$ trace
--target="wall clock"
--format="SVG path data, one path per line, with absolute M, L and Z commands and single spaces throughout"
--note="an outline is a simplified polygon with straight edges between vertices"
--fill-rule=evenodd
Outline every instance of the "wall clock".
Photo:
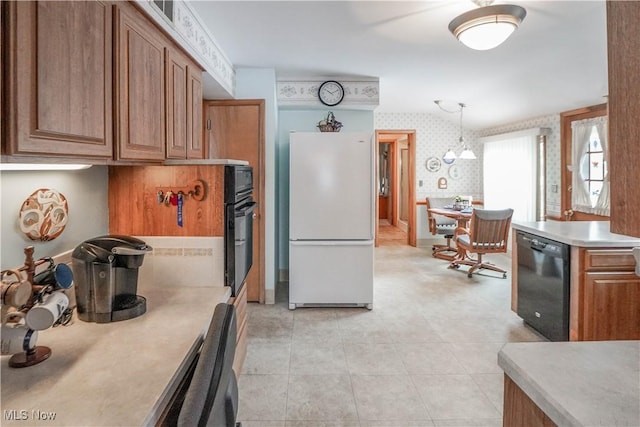
M 437 172 L 441 167 L 441 160 L 435 157 L 431 157 L 427 159 L 425 164 L 426 168 L 429 172 Z
M 339 104 L 343 100 L 344 96 L 344 88 L 340 83 L 336 81 L 330 80 L 331 81 L 326 81 L 321 84 L 318 90 L 318 96 L 320 101 L 324 104 L 328 106 L 334 106 Z

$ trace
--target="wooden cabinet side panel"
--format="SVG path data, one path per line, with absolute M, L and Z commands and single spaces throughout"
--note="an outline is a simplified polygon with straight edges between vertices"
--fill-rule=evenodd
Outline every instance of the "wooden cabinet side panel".
M 509 376 L 504 374 L 504 392 L 503 427 L 553 427 L 557 426 L 520 388 L 516 383 L 511 380 Z
M 584 307 L 585 316 L 584 323 L 584 340 L 640 340 L 640 278 L 631 272 L 609 273 L 595 273 L 586 273 L 585 282 Z
M 265 292 L 265 248 L 264 225 L 265 200 L 264 137 L 264 114 L 265 104 L 264 100 L 233 100 L 231 101 L 205 101 L 207 118 L 211 123 L 211 128 L 208 132 L 208 144 L 211 157 L 216 157 L 247 160 L 254 170 L 254 198 L 257 202 L 256 215 L 253 225 L 253 265 L 247 279 L 247 299 L 251 302 L 255 301 L 264 302 Z
M 636 72 L 640 67 L 640 25 L 640 3 L 635 1 L 609 1 L 607 3 L 607 29 L 609 100 L 608 131 L 609 161 L 611 195 L 610 211 L 611 223 L 611 232 L 640 237 L 640 188 L 637 184 L 638 180 L 638 170 L 637 165 L 640 158 L 640 125 L 637 120 L 640 115 L 640 73 Z
M 92 157 L 111 158 L 113 150 L 112 115 L 112 5 L 107 2 L 7 2 L 9 27 L 8 50 L 8 80 L 7 91 L 10 119 L 9 137 L 4 150 L 5 154 L 21 154 L 62 155 L 69 157 Z
M 165 40 L 158 31 L 128 4 L 120 3 L 117 10 L 116 19 L 117 36 L 116 49 L 117 64 L 116 69 L 117 89 L 117 133 L 118 139 L 116 154 L 117 159 L 130 160 L 164 160 L 166 139 L 165 126 Z
M 224 235 L 224 213 L 223 166 L 118 166 L 109 168 L 109 202 L 110 234 L 120 234 L 158 236 L 199 236 L 220 237 Z M 205 200 L 198 201 L 189 196 L 185 197 L 183 207 L 183 227 L 177 225 L 177 206 L 162 204 L 158 204 L 158 189 L 166 191 L 183 186 L 188 186 L 196 179 L 204 180 L 206 188 Z

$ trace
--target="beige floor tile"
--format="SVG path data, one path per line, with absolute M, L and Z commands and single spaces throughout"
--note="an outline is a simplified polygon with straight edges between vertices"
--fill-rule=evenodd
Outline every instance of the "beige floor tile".
M 386 322 L 384 326 L 394 343 L 422 343 L 443 342 L 442 338 L 422 316 L 411 316 L 413 317 L 397 318 Z
M 414 344 L 398 344 L 397 349 L 406 368 L 409 374 L 463 374 L 467 372 L 450 350 L 448 344 L 444 343 L 416 343 Z
M 448 262 L 431 257 L 430 247 L 382 246 L 375 249 L 374 309 L 370 311 L 362 308 L 308 308 L 288 309 L 287 283 L 278 283 L 276 291 L 276 305 L 249 304 L 248 353 L 240 380 L 239 420 L 246 427 L 421 427 L 425 426 L 474 427 L 501 426 L 502 398 L 502 371 L 497 365 L 497 353 L 505 342 L 545 340 L 510 310 L 510 277 L 506 280 L 481 273 L 468 279 L 464 272 L 448 269 Z M 510 256 L 491 256 L 491 261 L 510 269 Z
M 294 318 L 292 337 L 293 342 L 310 342 L 341 342 L 342 340 L 337 321 L 334 316 L 329 318 L 309 319 L 302 319 Z
M 409 421 L 426 420 L 431 419 L 413 383 L 408 375 L 352 375 L 351 379 L 359 416 L 361 422 L 377 420 L 384 420 L 396 423 L 405 420 Z
M 502 427 L 502 418 L 496 418 L 492 419 L 437 419 L 433 420 L 436 427 Z
M 497 355 L 499 351 L 503 346 L 505 342 L 472 343 L 453 342 L 448 344 L 450 349 L 460 363 L 464 366 L 466 373 L 470 374 L 483 373 L 503 373 L 502 369 L 497 365 Z
M 359 421 L 349 376 L 345 375 L 290 375 L 288 387 L 287 410 L 286 420 L 314 420 L 321 421 L 342 420 Z
M 406 374 L 407 372 L 401 360 L 400 355 L 395 344 L 371 344 L 349 343 L 344 344 L 348 370 L 351 375 L 389 375 Z
M 262 420 L 258 421 L 242 421 L 242 427 L 286 427 L 286 421 L 275 421 Z
M 361 427 L 361 423 L 358 421 L 315 421 L 305 420 L 303 421 L 286 421 L 285 427 Z
M 433 427 L 434 425 L 433 420 L 418 420 L 414 421 L 410 420 L 403 420 L 399 421 L 395 420 L 388 420 L 383 421 L 377 420 L 373 420 L 369 421 L 365 421 L 361 422 L 362 427 Z
M 433 419 L 499 419 L 501 415 L 469 375 L 412 375 L 411 377 L 430 414 Z
M 242 371 L 243 374 L 289 374 L 289 370 L 291 350 L 291 344 L 284 342 L 271 342 L 257 341 L 250 339 L 247 348 L 247 352 Z
M 504 384 L 504 374 L 473 374 L 472 377 L 476 383 L 496 408 L 501 415 L 503 414 Z
M 342 342 L 315 342 L 297 341 L 292 344 L 290 371 L 290 375 L 312 375 L 335 374 L 344 374 L 348 373 L 344 347 Z
M 237 417 L 238 421 L 255 421 L 268 420 L 272 421 L 285 420 L 288 379 L 288 375 L 240 375 L 238 383 L 239 393 L 239 407 Z

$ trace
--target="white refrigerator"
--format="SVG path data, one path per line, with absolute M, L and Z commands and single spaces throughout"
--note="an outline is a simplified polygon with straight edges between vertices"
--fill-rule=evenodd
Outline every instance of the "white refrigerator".
M 373 134 L 367 133 L 321 133 L 291 132 L 290 137 L 290 195 L 289 238 L 289 308 L 308 306 L 363 306 L 373 309 L 374 232 L 375 220 L 375 155 Z

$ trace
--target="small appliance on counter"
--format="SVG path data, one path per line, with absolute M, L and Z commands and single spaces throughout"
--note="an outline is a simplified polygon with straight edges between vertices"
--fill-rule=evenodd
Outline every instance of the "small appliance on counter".
M 72 254 L 72 268 L 75 281 L 75 287 L 78 317 L 82 320 L 87 322 L 106 323 L 125 320 L 137 317 L 146 312 L 146 298 L 137 295 L 138 269 L 143 264 L 144 255 L 153 249 L 143 241 L 129 236 L 108 235 L 98 237 L 85 241 L 75 248 Z

